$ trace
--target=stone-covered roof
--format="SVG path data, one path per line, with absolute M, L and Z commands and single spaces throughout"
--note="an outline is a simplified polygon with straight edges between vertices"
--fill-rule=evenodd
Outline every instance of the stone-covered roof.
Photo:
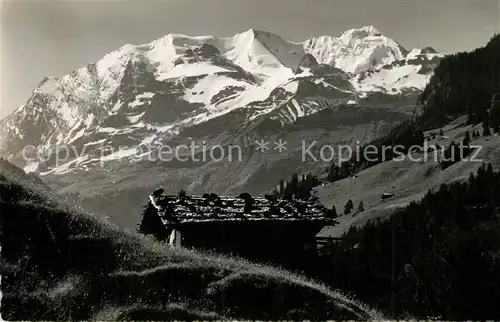
M 309 200 L 302 200 L 294 199 L 290 200 L 280 199 L 275 199 L 269 196 L 267 198 L 244 196 L 237 197 L 219 196 L 212 194 L 205 194 L 202 196 L 189 196 L 167 195 L 163 194 L 161 189 L 150 195 L 150 201 L 157 209 L 161 219 L 166 224 L 174 217 L 176 221 L 181 223 L 194 222 L 223 221 L 249 221 L 262 220 L 275 221 L 279 220 L 292 221 L 322 221 L 326 224 L 333 224 L 336 222 L 329 214 L 328 210 L 313 198 Z

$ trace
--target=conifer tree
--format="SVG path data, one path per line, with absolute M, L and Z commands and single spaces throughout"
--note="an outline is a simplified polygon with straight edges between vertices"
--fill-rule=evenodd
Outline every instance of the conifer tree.
M 494 133 L 500 133 L 500 103 L 496 103 L 498 104 L 493 105 L 490 110 L 490 117 L 491 127 Z
M 294 173 L 291 178 L 289 183 L 286 188 L 289 189 L 289 193 L 294 194 L 297 192 L 299 182 L 297 173 Z
M 483 136 L 490 136 L 491 134 L 491 132 L 488 120 L 486 118 L 483 122 Z
M 332 205 L 332 208 L 329 210 L 327 210 L 327 217 L 332 218 L 336 218 L 338 216 L 335 205 Z
M 334 218 L 337 217 L 337 213 L 335 205 L 332 205 L 332 210 L 331 208 L 332 214 Z
M 468 147 L 470 145 L 471 139 L 469 131 L 466 131 L 466 133 L 462 143 L 464 144 L 462 145 Z
M 363 201 L 360 201 L 358 208 L 358 212 L 361 212 L 365 210 L 364 208 L 364 204 Z
M 493 168 L 491 163 L 488 163 L 486 173 L 487 178 L 489 179 L 493 178 L 494 174 Z
M 279 194 L 282 195 L 285 193 L 285 184 L 283 179 L 280 179 L 279 186 Z
M 351 199 L 349 199 L 346 203 L 344 209 L 344 214 L 346 215 L 350 214 L 354 207 L 353 203 Z

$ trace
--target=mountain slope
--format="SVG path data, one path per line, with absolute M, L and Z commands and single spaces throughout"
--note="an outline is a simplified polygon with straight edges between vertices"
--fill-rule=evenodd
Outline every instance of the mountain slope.
M 350 198 L 357 206 L 362 200 L 366 210 L 338 218 L 340 224 L 334 227 L 327 227 L 319 234 L 323 236 L 340 236 L 352 226 L 362 226 L 371 220 L 389 217 L 395 210 L 405 207 L 411 202 L 419 201 L 429 190 L 436 189 L 443 183 L 459 182 L 467 179 L 470 173 L 476 172 L 483 162 L 490 162 L 494 169 L 500 169 L 500 135 L 489 137 L 482 137 L 472 140 L 471 145 L 477 147 L 477 154 L 472 161 L 467 158 L 443 170 L 433 152 L 426 155 L 421 152 L 412 154 L 412 158 L 421 161 L 415 162 L 406 157 L 404 161 L 389 160 L 359 172 L 355 178 L 350 177 L 316 188 L 321 201 L 328 207 L 335 205 L 337 209 L 341 209 Z M 481 131 L 482 125 L 466 125 L 466 117 L 461 117 L 442 128 L 444 137 L 438 137 L 427 142 L 427 146 L 431 147 L 437 144 L 446 148 L 452 141 L 461 142 L 465 136 L 466 131 Z M 395 194 L 390 199 L 384 200 L 379 199 L 383 193 Z M 439 133 L 439 129 L 428 132 Z M 442 158 L 441 151 L 438 156 Z
M 181 249 L 169 249 L 132 233 L 124 233 L 93 218 L 87 214 L 81 213 L 46 198 L 44 194 L 23 185 L 26 178 L 9 179 L 10 173 L 0 169 L 0 203 L 2 211 L 0 236 L 2 247 L 0 271 L 2 275 L 2 317 L 9 320 L 39 320 L 68 319 L 91 320 L 150 319 L 160 320 L 181 319 L 303 319 L 307 318 L 328 319 L 369 319 L 378 317 L 377 313 L 335 291 L 287 272 L 238 260 Z

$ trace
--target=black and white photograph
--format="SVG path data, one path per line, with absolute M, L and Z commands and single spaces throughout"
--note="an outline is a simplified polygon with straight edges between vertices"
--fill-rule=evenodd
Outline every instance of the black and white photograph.
M 1 0 L 0 9 L 0 321 L 342 321 L 435 320 L 443 321 L 500 320 L 500 0 Z

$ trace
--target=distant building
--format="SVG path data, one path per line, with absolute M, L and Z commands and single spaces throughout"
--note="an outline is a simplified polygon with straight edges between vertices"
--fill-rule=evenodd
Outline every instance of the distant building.
M 381 199 L 384 200 L 390 198 L 394 196 L 394 194 L 385 192 L 385 193 L 382 194 Z

